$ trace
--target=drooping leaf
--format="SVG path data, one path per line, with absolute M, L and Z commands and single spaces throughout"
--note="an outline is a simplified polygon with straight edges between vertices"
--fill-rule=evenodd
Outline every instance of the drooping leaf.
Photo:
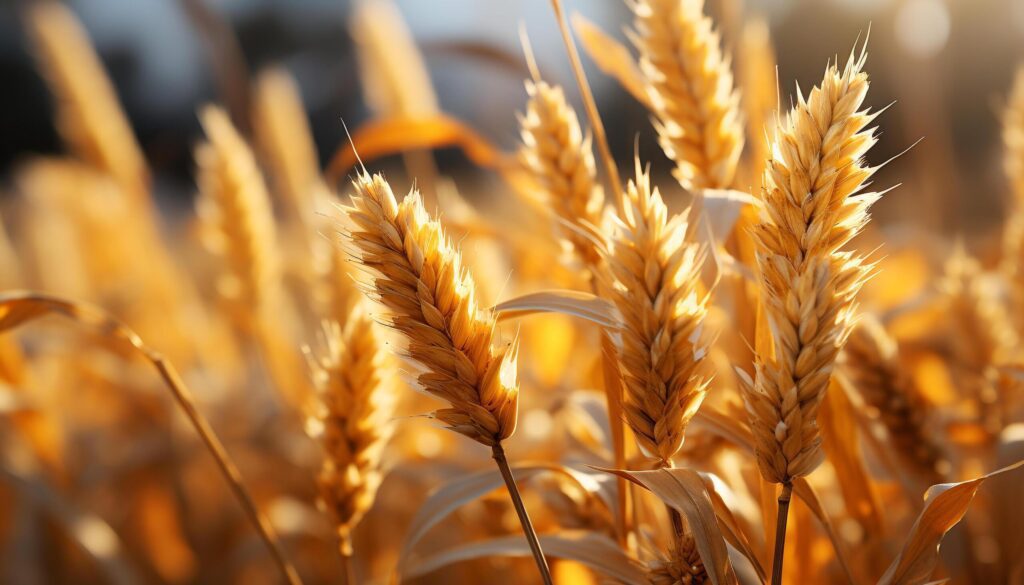
M 1024 466 L 1024 459 L 1013 464 L 974 479 L 956 483 L 936 484 L 928 489 L 925 498 L 925 507 L 917 518 L 901 551 L 880 580 L 878 585 L 918 585 L 927 583 L 939 561 L 939 549 L 944 535 L 963 518 L 979 488 L 986 480 Z
M 570 290 L 549 290 L 524 295 L 500 303 L 493 308 L 500 320 L 543 312 L 554 312 L 579 317 L 609 328 L 617 328 L 619 323 L 614 306 L 609 302 L 590 293 Z
M 463 506 L 505 486 L 503 480 L 497 469 L 490 469 L 461 477 L 443 485 L 436 490 L 424 501 L 410 525 L 397 563 L 400 570 L 414 555 L 416 547 L 432 528 Z M 586 472 L 555 464 L 541 463 L 541 464 L 517 466 L 512 469 L 517 482 L 522 481 L 541 473 L 547 472 L 560 473 L 572 479 L 585 491 L 600 498 L 611 506 L 603 496 L 601 484 Z
M 330 184 L 334 184 L 343 177 L 361 160 L 365 163 L 383 156 L 419 149 L 430 149 L 457 145 L 473 163 L 485 168 L 496 168 L 502 164 L 503 156 L 500 150 L 466 124 L 444 113 L 421 117 L 401 117 L 373 120 L 358 128 L 352 135 L 352 143 L 346 142 L 340 146 L 331 159 L 325 174 Z
M 614 541 L 600 534 L 573 531 L 557 534 L 539 534 L 540 543 L 547 556 L 576 561 L 596 571 L 629 585 L 644 585 L 648 583 L 644 572 L 637 562 L 626 555 Z M 463 545 L 423 558 L 413 559 L 402 576 L 406 578 L 419 577 L 451 564 L 472 559 L 495 556 L 510 556 L 521 557 L 530 556 L 531 552 L 524 536 L 519 534 Z
M 732 512 L 738 505 L 736 497 L 722 480 L 713 474 L 707 473 L 700 473 L 713 506 L 719 525 L 726 541 L 748 559 L 762 582 L 766 582 L 768 578 L 762 560 L 754 550 L 744 529 Z
M 643 75 L 628 48 L 602 30 L 595 24 L 578 13 L 574 13 L 571 18 L 573 27 L 579 38 L 584 50 L 597 65 L 602 72 L 616 79 L 628 93 L 650 110 L 650 99 L 645 88 L 646 84 Z
M 716 516 L 714 508 L 703 479 L 699 473 L 691 469 L 681 468 L 646 471 L 633 471 L 606 469 L 602 470 L 625 478 L 650 491 L 665 503 L 680 513 L 686 520 L 694 539 L 696 547 L 710 579 L 716 585 L 736 584 L 736 575 L 729 558 L 727 545 Z

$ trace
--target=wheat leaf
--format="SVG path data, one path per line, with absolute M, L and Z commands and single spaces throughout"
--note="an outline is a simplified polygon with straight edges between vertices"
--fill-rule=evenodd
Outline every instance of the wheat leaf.
M 551 312 L 560 313 L 585 319 L 609 328 L 618 328 L 619 319 L 612 304 L 590 293 L 568 290 L 551 290 L 527 294 L 500 303 L 494 307 L 499 320 L 503 320 L 536 313 Z

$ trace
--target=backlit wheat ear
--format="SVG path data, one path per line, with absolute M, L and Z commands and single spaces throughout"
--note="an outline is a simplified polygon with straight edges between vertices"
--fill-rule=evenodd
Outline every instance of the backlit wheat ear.
M 382 479 L 381 454 L 390 434 L 389 420 L 393 413 L 393 389 L 386 378 L 386 364 L 381 342 L 376 334 L 374 322 L 359 304 L 346 317 L 344 329 L 333 323 L 325 328 L 326 352 L 314 361 L 314 376 L 320 400 L 320 409 L 310 423 L 324 448 L 324 459 L 317 481 L 321 502 L 335 522 L 342 556 L 352 556 L 352 531 L 372 505 Z
M 746 379 L 744 395 L 755 439 L 759 468 L 768 481 L 785 484 L 814 470 L 823 458 L 816 418 L 838 354 L 849 332 L 857 294 L 869 271 L 861 256 L 840 250 L 867 222 L 867 209 L 878 195 L 859 193 L 874 170 L 864 165 L 862 157 L 875 142 L 874 133 L 864 129 L 876 116 L 860 109 L 868 88 L 868 79 L 862 68 L 866 54 L 857 57 L 851 56 L 845 68 L 829 65 L 821 86 L 813 89 L 807 100 L 801 94 L 784 127 L 779 128 L 762 190 L 762 223 L 754 227 L 762 301 L 773 347 L 756 347 L 755 380 Z
M 927 404 L 899 361 L 897 344 L 875 319 L 864 318 L 853 330 L 843 352 L 847 372 L 867 404 L 876 409 L 898 455 L 907 463 L 917 476 L 931 484 L 940 482 L 949 469 L 949 463 L 944 460 L 941 449 L 927 430 Z
M 731 188 L 744 140 L 744 133 L 739 114 L 739 97 L 734 87 L 730 64 L 722 55 L 719 36 L 709 18 L 703 14 L 703 0 L 631 0 L 635 18 L 634 42 L 640 52 L 640 66 L 646 78 L 660 143 L 667 156 L 676 163 L 675 176 L 685 189 Z
M 57 125 L 62 137 L 77 157 L 111 175 L 136 201 L 148 203 L 147 197 L 149 180 L 146 162 L 128 121 L 120 106 L 116 93 L 84 31 L 72 12 L 59 2 L 44 1 L 32 4 L 27 11 L 27 22 L 41 67 L 57 102 Z
M 607 287 L 623 319 L 619 352 L 625 388 L 624 407 L 627 421 L 645 453 L 667 467 L 683 443 L 686 426 L 701 404 L 706 393 L 707 381 L 701 376 L 700 365 L 707 353 L 707 340 L 703 338 L 703 321 L 706 315 L 706 298 L 697 291 L 703 252 L 700 246 L 686 240 L 688 227 L 685 213 L 670 218 L 658 190 L 651 187 L 649 175 L 640 169 L 638 161 L 636 178 L 627 185 L 623 216 L 612 238 L 608 263 L 612 281 Z
M 569 224 L 583 233 L 578 233 L 569 228 L 561 230 L 582 262 L 589 267 L 595 267 L 600 261 L 600 253 L 593 240 L 582 234 L 587 234 L 601 242 L 600 227 L 605 195 L 596 180 L 596 169 L 589 136 L 584 137 L 576 114 L 566 102 L 562 87 L 548 85 L 545 81 L 527 81 L 526 86 L 529 97 L 526 113 L 519 119 L 523 144 L 519 152 L 520 160 L 540 185 L 544 202 L 560 220 Z
M 516 372 L 517 347 L 514 343 L 498 350 L 493 347 L 497 336 L 494 317 L 478 309 L 473 282 L 463 268 L 460 255 L 443 232 L 439 223 L 429 218 L 416 191 L 412 191 L 399 206 L 388 183 L 379 175 L 360 174 L 354 182 L 356 193 L 346 211 L 354 226 L 348 234 L 361 265 L 373 272 L 367 286 L 370 294 L 389 310 L 388 323 L 406 337 L 408 355 L 424 369 L 417 379 L 427 392 L 448 402 L 450 407 L 435 411 L 434 416 L 455 431 L 492 447 L 510 436 L 515 430 L 519 389 Z
M 200 111 L 200 119 L 208 140 L 196 148 L 200 196 L 197 202 L 197 210 L 207 229 L 206 234 L 210 247 L 224 258 L 225 275 L 218 284 L 219 292 L 243 310 L 263 311 L 276 293 L 279 265 L 274 221 L 266 188 L 249 147 L 233 126 L 225 111 L 208 105 Z

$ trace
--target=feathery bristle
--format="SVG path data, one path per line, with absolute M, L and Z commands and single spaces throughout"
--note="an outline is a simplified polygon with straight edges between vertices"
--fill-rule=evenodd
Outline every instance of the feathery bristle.
M 368 284 L 370 291 L 389 311 L 388 323 L 406 337 L 408 356 L 426 370 L 417 379 L 427 392 L 448 402 L 451 406 L 437 411 L 433 414 L 451 429 L 488 446 L 494 446 L 511 435 L 515 430 L 519 389 L 516 372 L 518 345 L 513 343 L 497 351 L 493 346 L 497 336 L 495 318 L 478 309 L 474 284 L 462 265 L 461 257 L 443 232 L 439 223 L 429 218 L 416 191 L 412 191 L 399 206 L 388 183 L 379 175 L 360 174 L 353 182 L 356 190 L 351 206 L 345 209 L 354 226 L 348 235 L 362 265 L 374 273 Z
M 520 160 L 540 185 L 546 205 L 553 210 L 558 218 L 591 237 L 565 228 L 561 231 L 585 266 L 594 267 L 600 260 L 600 253 L 593 240 L 601 240 L 600 227 L 605 195 L 596 180 L 596 169 L 589 136 L 584 137 L 576 114 L 566 102 L 562 87 L 548 85 L 545 81 L 527 81 L 526 86 L 529 97 L 526 114 L 519 119 L 523 144 L 519 152 Z
M 226 113 L 217 107 L 208 106 L 201 110 L 200 119 L 208 140 L 196 148 L 200 197 L 197 201 L 197 211 L 208 229 L 207 238 L 213 251 L 223 256 L 225 273 L 218 286 L 219 292 L 226 298 L 247 310 L 263 310 L 275 292 L 279 268 L 273 215 L 265 185 L 250 148 L 234 127 Z
M 57 125 L 62 137 L 76 156 L 113 177 L 137 203 L 147 201 L 149 175 L 146 162 L 129 123 L 120 106 L 116 93 L 84 31 L 71 11 L 59 2 L 44 1 L 32 4 L 27 13 L 28 28 L 32 33 L 36 53 L 47 81 L 57 100 Z
M 325 327 L 326 353 L 315 360 L 313 373 L 320 399 L 320 409 L 310 423 L 317 432 L 324 451 L 324 460 L 317 480 L 321 503 L 334 520 L 342 554 L 349 557 L 352 553 L 351 532 L 372 505 L 382 478 L 381 459 L 382 451 L 390 435 L 389 420 L 393 412 L 393 391 L 385 377 L 385 356 L 373 321 L 360 306 L 356 305 L 346 319 L 343 331 L 335 322 Z
M 924 480 L 930 484 L 940 482 L 949 465 L 944 459 L 941 449 L 927 430 L 927 405 L 919 390 L 900 364 L 896 341 L 889 336 L 877 320 L 864 318 L 853 330 L 843 352 L 847 372 L 867 404 L 878 411 L 878 416 L 886 429 L 898 455 Z
M 729 62 L 722 54 L 719 35 L 714 29 L 711 19 L 703 14 L 703 0 L 633 0 L 632 5 L 635 16 L 634 42 L 641 53 L 640 66 L 646 78 L 660 143 L 667 156 L 676 163 L 675 176 L 685 189 L 731 188 L 744 140 L 744 132 L 739 113 L 739 93 L 735 90 Z
M 637 177 L 627 185 L 624 200 L 627 206 L 612 238 L 608 261 L 611 282 L 606 286 L 624 320 L 618 348 L 625 386 L 624 407 L 626 419 L 645 453 L 667 465 L 683 443 L 686 426 L 703 401 L 707 386 L 699 367 L 707 352 L 707 343 L 703 336 L 703 321 L 706 314 L 706 298 L 697 292 L 703 252 L 700 246 L 686 240 L 688 228 L 685 212 L 670 218 L 657 188 L 652 188 L 648 173 L 641 170 L 637 162 Z
M 754 227 L 762 301 L 773 347 L 758 347 L 755 365 L 756 379 L 745 385 L 744 394 L 755 440 L 759 466 L 766 480 L 784 484 L 815 469 L 823 457 L 816 418 L 838 354 L 848 334 L 855 308 L 855 297 L 870 270 L 858 254 L 839 251 L 867 222 L 867 208 L 878 196 L 871 194 L 858 194 L 874 169 L 864 166 L 862 156 L 876 142 L 872 131 L 864 128 L 875 116 L 860 109 L 868 88 L 867 75 L 861 71 L 865 54 L 853 57 L 841 71 L 835 64 L 828 66 L 822 85 L 813 89 L 807 100 L 800 96 L 785 125 L 778 130 L 762 193 L 762 223 Z

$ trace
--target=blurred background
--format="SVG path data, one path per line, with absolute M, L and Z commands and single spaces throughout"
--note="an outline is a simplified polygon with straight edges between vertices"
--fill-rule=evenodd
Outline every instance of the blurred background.
M 868 99 L 875 108 L 896 103 L 882 118 L 887 131 L 871 156 L 875 165 L 924 140 L 877 176 L 877 185 L 903 184 L 876 207 L 876 217 L 885 223 L 911 221 L 933 231 L 960 233 L 984 246 L 996 232 L 989 229 L 1001 217 L 1006 187 L 999 171 L 998 114 L 1024 47 L 1024 2 L 1010 0 L 708 0 L 708 9 L 721 24 L 727 46 L 737 39 L 733 26 L 743 14 L 760 16 L 768 21 L 778 57 L 782 101 L 787 105 L 796 83 L 809 89 L 820 77 L 828 58 L 843 54 L 870 29 L 869 71 L 874 85 Z M 212 0 L 204 4 L 191 0 L 73 0 L 68 3 L 83 22 L 110 73 L 157 178 L 157 190 L 166 204 L 187 203 L 193 194 L 191 148 L 200 133 L 195 111 L 202 102 L 219 101 L 216 68 L 208 56 L 235 42 L 249 75 L 272 63 L 285 66 L 298 81 L 323 161 L 345 139 L 340 119 L 355 128 L 370 115 L 362 99 L 348 19 L 351 8 L 346 0 Z M 496 144 L 512 149 L 518 136 L 513 112 L 523 109 L 525 71 L 518 36 L 517 23 L 525 24 L 545 77 L 571 88 L 570 97 L 579 103 L 548 1 L 484 2 L 476 0 L 402 0 L 397 2 L 426 58 L 442 109 L 471 125 Z M 31 155 L 59 150 L 48 94 L 27 49 L 19 11 L 24 2 L 0 3 L 0 175 L 7 179 L 16 165 Z M 627 163 L 638 135 L 641 155 L 659 170 L 668 169 L 642 107 L 584 56 L 616 157 Z M 616 0 L 574 1 L 566 3 L 624 41 L 622 23 L 628 22 L 628 6 Z M 457 173 L 469 163 L 455 151 L 439 153 L 441 170 Z M 204 23 L 203 6 L 220 20 Z

